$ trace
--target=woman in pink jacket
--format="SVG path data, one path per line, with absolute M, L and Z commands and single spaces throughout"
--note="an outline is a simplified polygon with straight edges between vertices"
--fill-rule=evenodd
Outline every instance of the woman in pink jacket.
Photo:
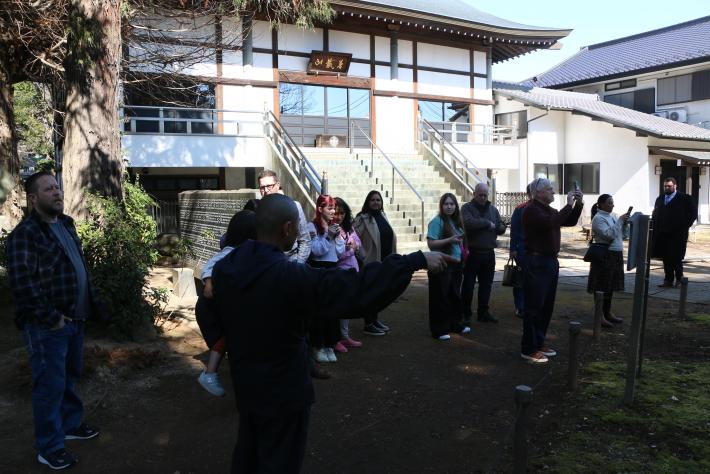
M 361 245 L 360 239 L 352 224 L 352 213 L 350 207 L 342 198 L 335 197 L 336 207 L 333 222 L 339 225 L 342 238 L 345 242 L 345 252 L 338 258 L 337 267 L 346 270 L 350 270 L 359 271 L 359 265 L 355 254 Z M 334 350 L 341 352 L 347 352 L 347 347 L 361 347 L 362 343 L 351 338 L 349 334 L 349 320 L 344 318 L 341 322 L 341 341 L 335 345 Z

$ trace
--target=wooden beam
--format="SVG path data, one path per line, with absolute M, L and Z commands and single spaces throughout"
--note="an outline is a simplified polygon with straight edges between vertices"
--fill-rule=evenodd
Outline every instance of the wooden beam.
M 317 75 L 313 75 L 302 72 L 283 71 L 279 71 L 279 82 L 283 82 L 329 86 L 346 87 L 366 89 L 370 89 L 372 81 L 371 78 L 350 77 L 346 76 Z
M 383 90 L 373 90 L 373 95 L 377 96 L 411 98 L 421 100 L 427 100 L 445 102 L 450 102 L 483 105 L 493 105 L 496 103 L 491 100 L 476 99 L 450 96 L 444 96 L 424 94 L 404 92 Z

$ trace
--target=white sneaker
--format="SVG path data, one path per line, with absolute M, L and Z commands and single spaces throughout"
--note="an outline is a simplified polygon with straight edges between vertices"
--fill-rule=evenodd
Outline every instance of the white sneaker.
M 203 371 L 198 378 L 198 381 L 203 388 L 211 394 L 219 397 L 223 397 L 226 393 L 220 382 L 219 378 L 217 373 L 207 373 Z
M 330 362 L 330 361 L 325 348 L 320 348 L 322 349 L 314 349 L 313 357 L 317 362 L 322 363 L 326 363 Z
M 448 334 L 445 334 L 438 337 L 438 339 L 442 341 L 450 340 L 451 338 L 452 337 Z
M 329 362 L 337 362 L 337 358 L 336 356 L 333 348 L 324 348 L 325 351 Z
M 471 332 L 471 328 L 468 326 L 464 326 L 462 330 L 461 329 L 460 334 L 466 334 Z

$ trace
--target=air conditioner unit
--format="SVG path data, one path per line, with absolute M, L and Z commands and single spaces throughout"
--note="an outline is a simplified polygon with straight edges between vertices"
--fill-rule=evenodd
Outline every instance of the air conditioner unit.
M 667 118 L 670 120 L 684 123 L 687 122 L 687 110 L 678 108 L 680 109 L 671 109 L 667 110 L 667 114 L 668 114 Z
M 654 116 L 664 118 L 668 118 L 668 112 L 666 111 L 657 111 L 653 113 Z

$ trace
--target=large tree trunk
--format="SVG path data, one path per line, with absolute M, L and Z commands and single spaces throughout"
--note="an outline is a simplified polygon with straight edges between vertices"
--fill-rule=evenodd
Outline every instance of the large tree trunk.
M 0 215 L 4 216 L 12 227 L 21 220 L 22 216 L 21 200 L 22 196 L 22 187 L 19 176 L 20 165 L 17 148 L 17 138 L 14 117 L 12 75 L 10 71 L 12 66 L 10 48 L 0 42 L 0 205 Z
M 65 64 L 67 93 L 64 128 L 65 132 L 61 163 L 62 177 L 65 194 L 65 213 L 77 217 L 85 216 L 84 190 L 95 191 L 108 196 L 121 196 L 122 159 L 120 149 L 117 91 L 121 45 L 119 0 L 73 0 L 69 23 L 68 54 Z

